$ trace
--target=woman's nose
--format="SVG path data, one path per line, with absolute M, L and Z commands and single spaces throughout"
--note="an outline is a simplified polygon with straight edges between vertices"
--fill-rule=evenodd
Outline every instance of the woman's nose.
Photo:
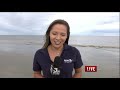
M 59 34 L 58 36 L 57 34 L 56 39 L 60 39 L 61 38 Z

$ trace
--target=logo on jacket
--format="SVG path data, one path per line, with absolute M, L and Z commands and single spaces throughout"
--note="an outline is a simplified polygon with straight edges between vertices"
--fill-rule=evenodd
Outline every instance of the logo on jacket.
M 64 59 L 64 63 L 72 63 L 73 60 L 71 59 Z

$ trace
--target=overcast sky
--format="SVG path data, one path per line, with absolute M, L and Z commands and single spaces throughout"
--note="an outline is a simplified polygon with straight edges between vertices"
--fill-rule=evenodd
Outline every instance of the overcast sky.
M 44 35 L 47 29 L 47 28 L 52 21 L 56 19 L 63 19 L 67 21 L 69 23 L 70 27 L 70 31 L 71 35 L 79 35 L 96 36 L 118 36 L 119 34 L 119 12 L 58 12 L 60 13 L 56 12 L 0 12 L 0 35 Z

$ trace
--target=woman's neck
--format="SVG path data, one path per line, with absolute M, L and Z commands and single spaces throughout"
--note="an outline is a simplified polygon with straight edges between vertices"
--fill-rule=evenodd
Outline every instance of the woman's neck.
M 51 49 L 53 53 L 54 52 L 58 55 L 56 56 L 60 56 L 61 52 L 62 54 L 63 46 L 59 47 L 61 48 L 55 48 L 54 46 L 50 45 L 49 47 L 50 51 Z
M 53 47 L 55 46 L 50 45 L 51 50 L 54 51 L 62 51 L 63 47 L 63 44 L 61 47 L 57 48 Z

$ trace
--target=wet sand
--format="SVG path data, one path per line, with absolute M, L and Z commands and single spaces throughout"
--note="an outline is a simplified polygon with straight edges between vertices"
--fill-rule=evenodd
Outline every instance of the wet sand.
M 1 40 L 0 43 L 0 78 L 33 78 L 33 73 L 32 68 L 33 58 L 36 51 L 37 50 L 43 46 L 39 43 L 34 41 L 23 41 L 25 40 L 17 41 L 13 41 Z M 109 47 L 110 48 L 103 47 L 87 46 L 78 46 L 72 45 L 74 46 L 77 48 L 78 48 L 81 53 L 84 65 L 83 68 L 83 73 L 82 78 L 120 78 L 119 73 L 120 75 L 119 68 L 120 63 L 119 60 L 119 48 Z M 85 66 L 89 66 L 92 65 L 97 66 L 98 71 L 96 72 L 85 72 L 84 68 Z
M 83 78 L 118 78 L 120 77 L 120 73 L 119 71 L 120 69 L 119 64 L 120 66 L 119 57 L 120 59 L 119 54 L 119 49 L 113 48 L 100 48 L 88 47 L 84 48 L 82 47 L 78 47 L 78 48 L 81 52 L 82 58 L 84 63 L 83 70 L 84 70 L 83 73 Z M 85 72 L 85 66 L 97 66 L 97 72 Z

